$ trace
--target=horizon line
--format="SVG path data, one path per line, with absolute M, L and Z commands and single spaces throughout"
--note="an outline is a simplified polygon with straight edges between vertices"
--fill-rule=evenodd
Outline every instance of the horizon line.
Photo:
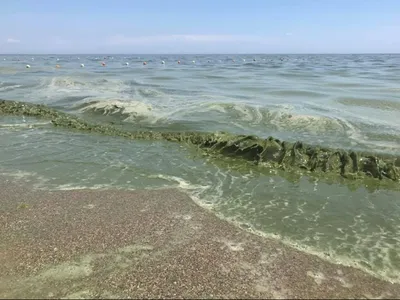
M 260 53 L 256 52 L 252 53 L 253 52 L 243 53 L 245 52 L 241 53 L 0 53 L 0 56 L 13 55 L 33 55 L 31 56 L 38 55 L 358 55 L 375 54 L 396 55 L 400 54 L 400 52 L 332 52 L 310 53 L 292 53 L 288 52 L 276 53 Z

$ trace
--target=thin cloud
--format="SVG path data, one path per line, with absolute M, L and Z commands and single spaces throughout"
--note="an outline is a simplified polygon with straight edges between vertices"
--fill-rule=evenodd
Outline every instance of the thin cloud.
M 258 36 L 236 35 L 201 35 L 181 34 L 165 35 L 143 36 L 136 36 L 132 37 L 119 34 L 113 36 L 109 38 L 109 43 L 112 45 L 134 45 L 153 44 L 174 42 L 193 43 L 219 43 L 242 42 L 264 42 L 268 40 L 263 37 Z
M 6 43 L 13 44 L 20 43 L 21 41 L 19 39 L 9 38 L 6 40 Z
M 53 38 L 52 36 L 51 43 L 54 45 L 58 46 L 62 46 L 67 45 L 71 43 L 70 41 L 58 36 L 54 36 Z

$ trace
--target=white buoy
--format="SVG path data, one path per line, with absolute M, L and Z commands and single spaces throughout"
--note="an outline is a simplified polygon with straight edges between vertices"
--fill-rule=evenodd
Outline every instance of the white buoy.
M 57 61 L 59 61 L 59 58 L 57 58 Z
M 128 66 L 129 64 L 130 63 L 126 62 L 125 65 Z
M 28 63 L 26 66 L 26 68 L 30 68 L 31 67 Z
M 83 68 L 85 66 L 82 62 L 82 64 L 80 64 L 80 67 Z
M 195 60 L 193 60 L 192 63 L 195 64 Z
M 80 57 L 76 58 L 79 60 L 80 60 Z
M 32 58 L 32 61 L 34 61 L 34 58 Z
M 165 61 L 160 62 L 163 64 L 165 64 Z

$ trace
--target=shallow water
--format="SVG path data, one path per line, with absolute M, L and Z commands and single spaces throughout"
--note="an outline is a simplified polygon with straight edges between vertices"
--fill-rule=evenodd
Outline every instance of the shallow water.
M 242 56 L 110 56 L 0 56 L 0 98 L 46 104 L 96 121 L 122 124 L 130 129 L 224 131 L 275 137 L 290 141 L 302 140 L 308 143 L 356 150 L 400 154 L 400 55 L 298 55 L 270 56 L 266 55 Z M 394 281 L 400 281 L 400 258 L 397 253 L 400 246 L 399 192 L 365 186 L 360 188 L 345 183 L 321 182 L 315 179 L 287 174 L 276 170 L 264 170 L 237 160 L 205 157 L 195 147 L 158 141 L 129 141 L 119 138 L 68 132 L 54 128 L 45 122 L 31 118 L 0 116 L 0 172 L 31 180 L 42 188 L 65 189 L 86 187 L 95 188 L 115 187 L 132 189 L 177 186 L 189 193 L 197 202 L 249 229 L 280 239 L 299 248 L 333 260 L 359 267 Z

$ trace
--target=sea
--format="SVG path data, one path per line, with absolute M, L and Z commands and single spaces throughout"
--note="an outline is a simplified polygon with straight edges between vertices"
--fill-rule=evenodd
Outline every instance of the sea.
M 400 54 L 296 55 L 112 55 L 0 55 L 0 99 L 22 101 L 47 105 L 91 121 L 120 126 L 131 130 L 225 132 L 275 138 L 291 142 L 299 141 L 326 147 L 400 155 Z M 237 159 L 210 157 L 194 146 L 164 141 L 134 140 L 55 128 L 46 120 L 17 116 L 0 116 L 0 174 L 13 177 L 42 189 L 59 190 L 82 189 L 155 189 L 176 188 L 187 194 L 196 203 L 222 218 L 256 234 L 279 240 L 286 244 L 332 262 L 355 267 L 391 282 L 400 282 L 400 191 L 365 184 L 357 186 L 343 182 L 332 182 L 281 172 L 273 172 Z

